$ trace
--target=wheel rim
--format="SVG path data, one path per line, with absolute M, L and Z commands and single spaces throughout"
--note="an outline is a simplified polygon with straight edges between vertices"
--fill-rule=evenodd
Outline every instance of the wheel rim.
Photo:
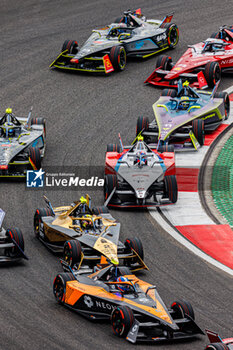
M 124 49 L 122 48 L 118 57 L 118 61 L 120 69 L 124 69 L 126 64 L 126 53 Z
M 59 280 L 55 282 L 54 290 L 54 294 L 56 299 L 58 302 L 62 302 L 64 293 L 64 289 L 62 284 L 60 280 Z
M 115 333 L 120 336 L 121 335 L 123 334 L 124 329 L 124 325 L 123 325 L 121 317 L 119 311 L 118 311 L 113 315 L 112 322 L 112 326 Z
M 38 216 L 36 218 L 35 216 L 34 227 L 34 232 L 36 237 L 39 237 L 40 227 L 40 220 Z
M 174 46 L 177 44 L 178 40 L 178 32 L 176 28 L 174 27 L 172 27 L 169 33 L 169 40 L 171 45 Z
M 69 246 L 70 243 L 69 243 L 65 245 L 64 250 L 64 259 L 70 266 L 72 262 L 72 252 Z

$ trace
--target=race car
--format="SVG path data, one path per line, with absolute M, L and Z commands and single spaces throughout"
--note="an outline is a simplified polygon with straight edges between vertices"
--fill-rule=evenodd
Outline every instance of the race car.
M 113 207 L 141 207 L 156 206 L 176 203 L 178 194 L 177 189 L 177 185 L 175 173 L 175 161 L 174 150 L 171 146 L 168 150 L 164 148 L 165 153 L 159 153 L 156 149 L 156 145 L 147 145 L 144 141 L 142 136 L 137 137 L 132 146 L 124 146 L 119 134 L 120 144 L 109 144 L 107 148 L 105 164 L 105 182 L 104 187 L 105 205 Z
M 209 339 L 210 343 L 205 348 L 205 350 L 210 350 L 208 349 L 217 350 L 233 350 L 233 338 L 229 338 L 223 339 L 216 333 L 212 331 L 208 330 L 206 330 L 206 333 Z
M 141 58 L 146 58 L 164 50 L 176 48 L 179 38 L 179 31 L 176 25 L 171 23 L 174 14 L 167 15 L 162 21 L 153 19 L 147 20 L 141 13 L 141 9 L 134 11 L 127 10 L 122 17 L 115 19 L 115 22 L 100 29 L 93 30 L 91 35 L 81 48 L 78 47 L 78 42 L 73 40 L 66 40 L 62 46 L 61 53 L 49 67 L 67 70 L 91 72 L 104 73 L 108 74 L 114 71 L 123 71 L 126 66 L 126 57 Z
M 16 228 L 10 228 L 6 230 L 2 227 L 2 224 L 5 216 L 5 212 L 1 209 L 0 210 L 0 265 L 10 264 L 18 262 L 22 259 L 24 259 L 28 260 L 28 257 L 25 255 L 24 250 L 24 240 L 23 235 L 20 229 L 15 227 Z
M 54 279 L 53 288 L 54 295 L 58 303 L 63 305 L 79 313 L 90 320 L 110 320 L 114 334 L 125 339 L 131 343 L 148 342 L 157 343 L 167 341 L 175 341 L 181 339 L 191 339 L 200 334 L 204 334 L 194 320 L 195 318 L 193 309 L 190 303 L 186 301 L 176 301 L 172 303 L 170 308 L 167 307 L 160 296 L 155 285 L 152 285 L 138 278 L 130 272 L 128 268 L 115 266 L 113 264 L 98 266 L 94 269 L 81 269 L 78 271 L 63 263 L 63 267 L 66 272 L 58 274 Z
M 170 56 L 163 55 L 159 56 L 156 65 L 154 72 L 147 78 L 145 82 L 153 85 L 165 87 L 176 87 L 179 79 L 183 81 L 188 79 L 192 86 L 199 88 L 204 88 L 208 86 L 212 89 L 221 78 L 221 73 L 233 73 L 233 28 L 224 26 L 219 29 L 219 32 L 211 34 L 211 37 L 204 41 L 194 45 L 188 46 L 189 48 L 177 62 L 176 64 L 173 64 Z
M 32 109 L 31 109 L 27 118 L 16 117 L 12 112 L 12 108 L 7 108 L 4 115 L 0 119 L 0 178 L 17 177 L 15 178 L 25 177 L 27 170 L 39 170 L 41 167 L 41 162 L 45 152 L 45 147 L 46 127 L 44 118 L 31 118 Z
M 216 92 L 219 84 L 218 82 L 212 92 L 208 92 L 203 90 L 199 90 L 190 87 L 188 81 L 182 83 L 181 78 L 178 82 L 178 92 L 174 89 L 164 89 L 158 101 L 154 103 L 153 108 L 155 119 L 150 124 L 148 118 L 143 117 L 139 117 L 137 122 L 136 135 L 142 135 L 147 143 L 156 142 L 158 151 L 167 145 L 174 144 L 176 151 L 196 150 L 204 144 L 205 132 L 210 132 L 216 130 L 222 121 L 228 119 L 230 111 L 230 106 L 229 95 L 225 92 Z
M 92 266 L 101 261 L 103 257 L 114 263 L 118 263 L 122 261 L 134 271 L 141 269 L 148 269 L 143 260 L 144 253 L 142 244 L 139 238 L 127 238 L 123 244 L 119 239 L 120 229 L 120 224 L 111 215 L 105 206 L 90 208 L 91 201 L 89 195 L 85 197 L 81 197 L 79 201 L 75 202 L 68 206 L 62 206 L 53 208 L 51 203 L 45 195 L 44 197 L 47 207 L 45 208 L 36 209 L 34 217 L 34 231 L 37 238 L 54 253 L 63 253 L 64 260 L 72 266 L 77 263 L 80 268 L 83 262 Z

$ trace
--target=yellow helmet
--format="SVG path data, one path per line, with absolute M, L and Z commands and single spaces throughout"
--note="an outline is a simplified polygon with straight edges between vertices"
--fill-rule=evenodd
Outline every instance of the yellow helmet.
M 183 84 L 183 87 L 188 87 L 189 85 L 189 83 L 187 79 Z
M 12 109 L 11 108 L 7 108 L 5 112 L 7 114 L 11 114 L 12 113 Z
M 84 204 L 85 203 L 87 203 L 87 201 L 83 196 L 80 198 L 80 202 Z

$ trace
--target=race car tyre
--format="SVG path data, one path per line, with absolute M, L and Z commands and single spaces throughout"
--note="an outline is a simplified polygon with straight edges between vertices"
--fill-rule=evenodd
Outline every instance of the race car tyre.
M 219 38 L 219 32 L 215 32 L 211 34 L 210 38 Z
M 197 120 L 193 120 L 192 125 L 192 130 L 196 138 L 200 145 L 201 146 L 205 145 L 204 144 L 205 137 L 204 128 L 204 121 L 201 119 L 195 119 Z
M 33 170 L 37 170 L 41 169 L 41 156 L 39 148 L 35 147 L 30 147 L 29 150 L 29 159 L 31 166 L 32 164 Z
M 156 65 L 156 69 L 159 68 L 163 69 L 161 70 L 166 70 L 170 71 L 172 68 L 172 58 L 166 55 L 160 55 L 157 60 Z
M 42 230 L 41 223 L 42 225 L 42 217 L 51 216 L 53 216 L 52 210 L 49 208 L 39 208 L 41 209 L 36 209 L 34 216 L 34 232 L 37 239 L 38 237 L 39 239 L 40 233 Z
M 170 49 L 171 49 L 175 48 L 178 43 L 179 39 L 179 30 L 176 24 L 165 23 L 164 28 L 167 28 L 167 35 L 168 45 Z
M 140 116 L 140 118 L 139 116 L 137 120 L 136 131 L 136 137 L 143 131 L 147 131 L 149 127 L 149 121 L 148 117 L 146 117 Z
M 113 333 L 119 337 L 126 337 L 132 326 L 134 322 L 134 316 L 133 312 L 130 307 L 126 306 L 117 306 L 113 311 L 111 315 L 111 324 L 113 332 Z
M 165 144 L 167 145 L 163 145 L 159 146 L 158 151 L 159 152 L 161 153 L 166 152 L 173 152 L 173 153 L 175 152 L 174 145 L 173 145 Z
M 177 95 L 177 91 L 174 89 L 163 89 L 161 95 L 162 96 L 167 96 L 176 97 Z
M 120 153 L 121 151 L 120 145 L 118 144 L 108 144 L 107 147 L 107 152 L 115 152 Z
M 214 98 L 222 98 L 224 100 L 225 114 L 225 119 L 226 121 L 229 117 L 230 111 L 230 101 L 229 96 L 227 92 L 217 92 L 214 94 Z
M 113 23 L 123 23 L 124 18 L 122 17 L 118 17 L 118 19 L 117 17 Z
M 119 266 L 117 269 L 120 276 L 130 275 L 132 274 L 129 268 L 124 266 Z
M 211 87 L 211 88 L 215 86 L 217 82 L 221 79 L 221 69 L 218 63 L 219 62 L 208 62 L 205 66 L 204 75 L 209 87 Z
M 165 197 L 166 195 L 173 204 L 177 202 L 178 196 L 178 190 L 176 176 L 174 175 L 169 175 L 164 177 Z
M 92 210 L 93 214 L 97 215 L 101 214 L 105 214 L 109 213 L 109 211 L 107 207 L 105 206 L 101 206 L 99 207 L 93 207 Z
M 73 40 L 65 40 L 65 42 L 63 44 L 61 51 L 62 52 L 66 50 L 68 50 L 68 53 L 72 54 L 76 54 L 78 51 L 78 42 Z
M 80 242 L 77 240 L 70 240 L 65 242 L 63 250 L 63 258 L 66 263 L 72 267 L 75 265 L 80 263 L 82 258 L 82 248 Z
M 9 229 L 6 231 L 6 235 L 8 238 L 9 242 L 13 242 L 14 244 L 14 240 L 18 245 L 19 246 L 18 248 L 15 244 L 14 247 L 6 248 L 5 251 L 5 255 L 10 257 L 13 258 L 17 258 L 22 256 L 22 254 L 21 250 L 24 251 L 24 240 L 23 235 L 20 229 L 18 228 L 11 228 L 13 229 Z
M 144 254 L 143 247 L 142 243 L 140 239 L 136 237 L 132 238 L 127 238 L 124 243 L 126 249 L 126 253 L 133 253 L 133 250 L 138 254 L 142 261 L 144 258 Z M 133 264 L 138 261 L 137 257 L 133 257 L 135 258 L 126 258 L 125 260 L 125 264 L 128 265 Z
M 107 174 L 106 176 L 105 174 L 104 191 L 104 197 L 106 201 L 107 199 L 115 188 L 117 188 L 117 176 L 113 174 Z
M 115 46 L 111 48 L 109 56 L 113 66 L 116 71 L 122 71 L 125 69 L 126 65 L 126 52 L 123 46 Z
M 207 345 L 205 349 L 206 350 L 230 350 L 228 346 L 226 344 L 222 343 L 214 343 Z
M 64 304 L 65 299 L 66 287 L 66 282 L 68 282 L 74 280 L 75 280 L 75 278 L 72 273 L 59 273 L 54 280 L 53 285 L 53 292 L 56 299 L 59 304 Z
M 46 125 L 45 118 L 32 118 L 31 121 L 31 126 L 36 125 L 43 125 L 44 130 L 44 134 L 46 137 Z
M 186 315 L 190 316 L 194 321 L 195 319 L 195 317 L 193 309 L 191 305 L 188 301 L 181 300 L 179 301 L 174 301 L 171 306 L 171 309 L 175 312 L 172 314 L 172 318 L 175 319 L 181 319 L 185 318 L 185 314 Z

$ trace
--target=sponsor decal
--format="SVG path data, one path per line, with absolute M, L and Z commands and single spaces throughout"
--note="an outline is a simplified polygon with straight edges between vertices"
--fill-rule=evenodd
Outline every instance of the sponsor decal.
M 111 311 L 115 309 L 115 306 L 112 305 L 103 301 L 96 301 L 96 307 L 99 308 Z
M 211 114 L 206 116 L 201 119 L 205 120 L 209 118 L 211 118 L 215 116 L 215 113 L 213 113 Z
M 232 64 L 233 62 L 233 58 L 231 59 L 226 59 L 221 61 L 220 63 L 221 65 L 225 65 Z
M 26 186 L 30 188 L 36 188 L 43 187 L 44 185 L 44 174 L 45 172 L 41 169 L 37 171 L 33 170 L 28 170 L 27 173 Z
M 156 36 L 155 40 L 158 42 L 159 42 L 166 39 L 167 37 L 165 33 L 162 34 L 157 36 Z
M 105 70 L 106 73 L 110 73 L 110 72 L 114 71 L 114 69 L 110 60 L 109 56 L 107 55 L 106 54 L 103 58 L 103 59 Z
M 135 42 L 135 48 L 138 49 L 142 48 L 144 45 L 144 41 L 143 40 L 141 41 Z
M 84 298 L 84 303 L 88 306 L 86 307 L 91 308 L 94 304 L 90 296 L 85 295 Z

